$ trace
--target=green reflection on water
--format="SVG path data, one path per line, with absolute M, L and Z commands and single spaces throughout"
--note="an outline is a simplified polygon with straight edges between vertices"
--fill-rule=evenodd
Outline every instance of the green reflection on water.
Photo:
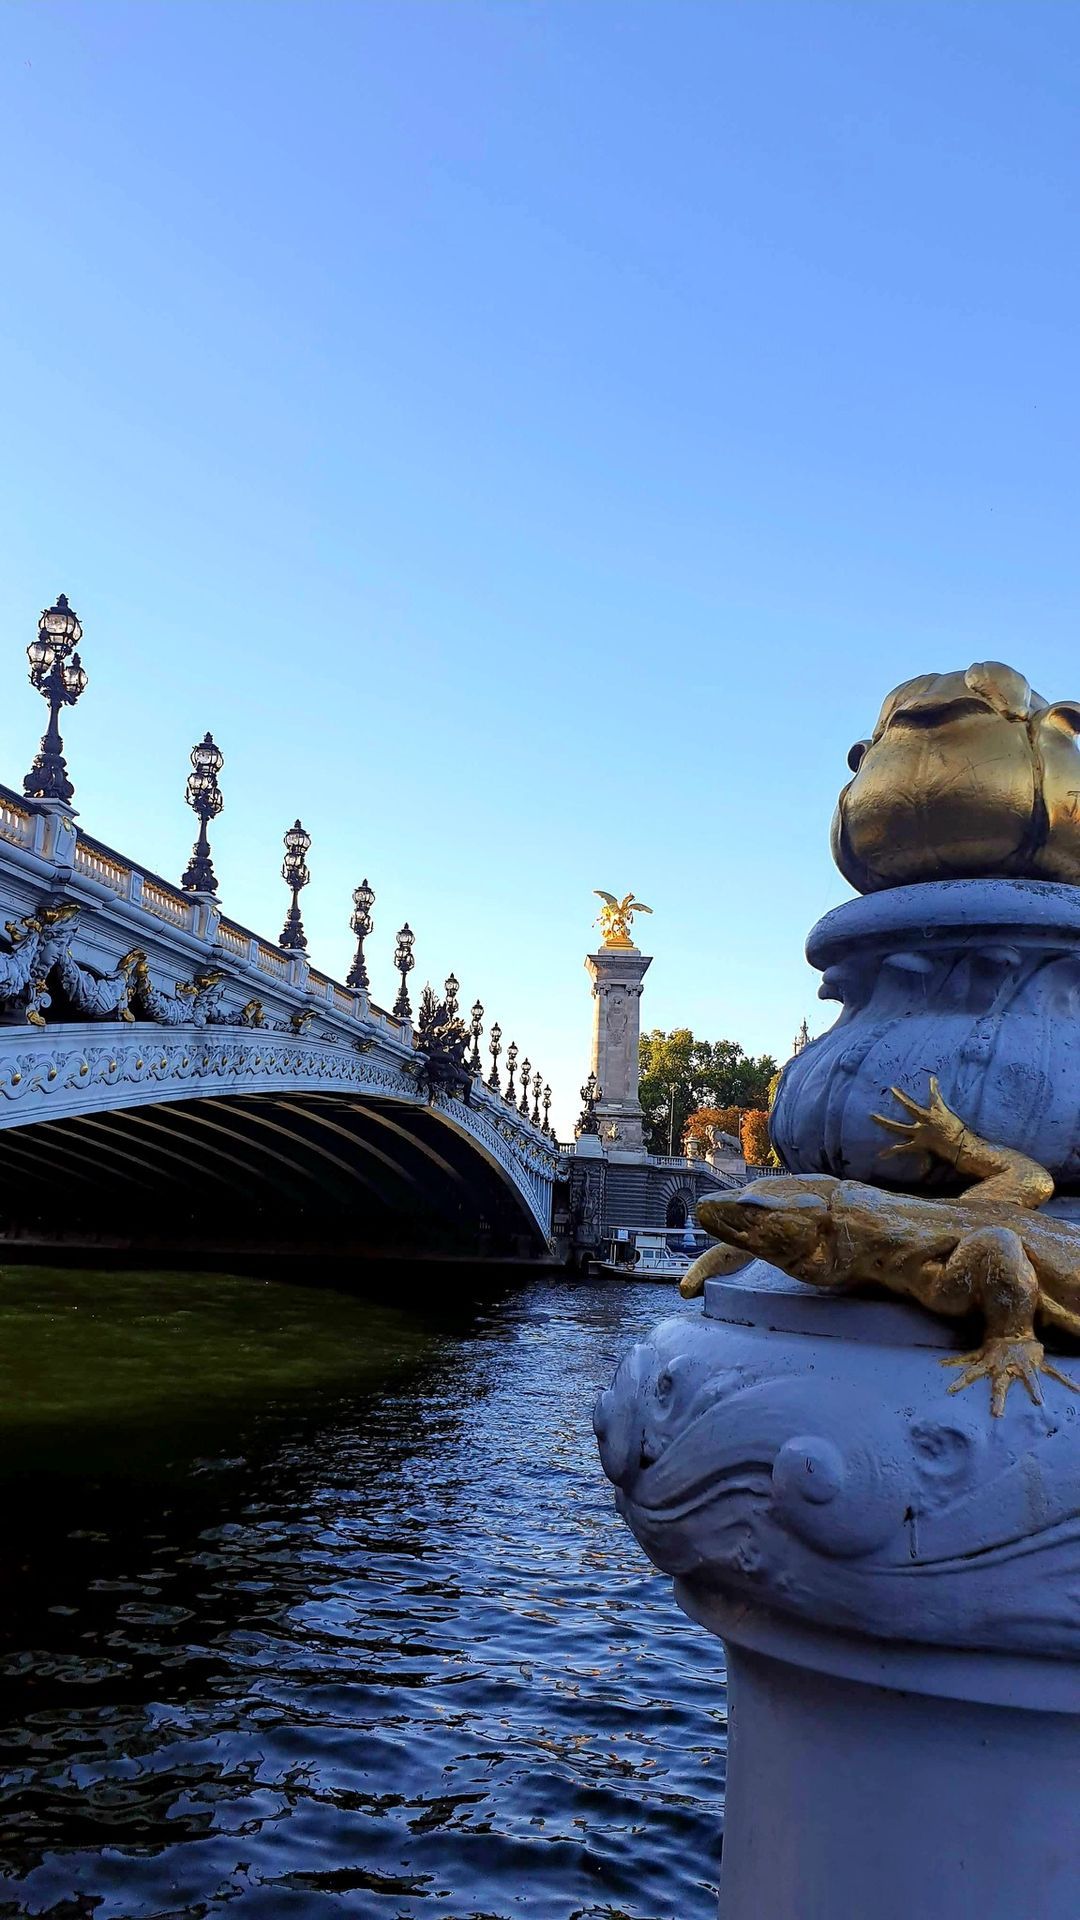
M 253 1405 L 309 1393 L 317 1387 L 370 1388 L 424 1357 L 433 1348 L 433 1332 L 407 1310 L 333 1289 L 239 1275 L 184 1272 L 107 1272 L 8 1266 L 0 1274 L 0 1434 L 36 1434 L 42 1442 L 62 1429 L 181 1423 L 237 1405 Z

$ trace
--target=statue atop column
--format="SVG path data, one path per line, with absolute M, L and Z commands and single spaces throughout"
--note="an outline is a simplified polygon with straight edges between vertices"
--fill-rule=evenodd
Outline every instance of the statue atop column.
M 595 893 L 604 903 L 595 923 L 600 926 L 603 938 L 603 946 L 608 949 L 636 950 L 636 944 L 631 936 L 631 925 L 635 913 L 652 914 L 652 909 L 634 898 L 632 892 L 625 894 L 621 900 L 604 890 L 596 889 Z
M 594 1110 L 604 1154 L 625 1161 L 645 1160 L 642 1112 L 638 1096 L 639 1073 L 640 1003 L 643 979 L 652 958 L 641 953 L 631 935 L 633 915 L 653 911 L 629 892 L 620 898 L 599 888 L 596 892 L 603 902 L 597 922 L 603 935 L 601 946 L 584 961 L 593 984 L 594 1006 L 591 1071 L 598 1089 Z

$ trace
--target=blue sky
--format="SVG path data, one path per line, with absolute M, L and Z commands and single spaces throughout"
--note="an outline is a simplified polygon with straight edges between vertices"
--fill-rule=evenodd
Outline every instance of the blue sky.
M 1078 254 L 1080 12 L 1050 0 L 846 4 L 583 0 L 81 3 L 9 0 L 0 12 L 0 343 L 4 370 L 0 484 L 0 778 L 18 786 L 45 721 L 24 669 L 39 607 L 65 589 L 83 618 L 90 687 L 65 732 L 85 827 L 178 877 L 194 834 L 182 797 L 189 747 L 210 726 L 227 756 L 214 851 L 227 910 L 273 934 L 284 917 L 280 835 L 299 812 L 314 838 L 304 910 L 314 959 L 339 974 L 348 965 L 350 890 L 366 872 L 377 892 L 373 984 L 389 999 L 393 933 L 407 916 L 417 933 L 416 985 L 453 969 L 552 1080 L 565 1127 L 587 1062 L 592 887 L 636 891 L 654 907 L 644 1019 L 785 1054 L 801 1017 L 828 1024 L 801 952 L 808 925 L 848 894 L 828 855 L 828 823 L 850 742 L 868 731 L 885 691 L 913 673 L 1000 656 L 1054 699 L 1080 693 Z

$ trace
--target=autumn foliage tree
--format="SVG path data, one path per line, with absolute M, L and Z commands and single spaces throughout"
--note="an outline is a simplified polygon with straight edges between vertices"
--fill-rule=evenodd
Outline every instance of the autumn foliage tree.
M 748 1166 L 763 1166 L 777 1163 L 769 1132 L 769 1113 L 763 1109 L 750 1109 L 743 1114 L 740 1136 L 744 1158 Z
M 738 1141 L 743 1113 L 739 1106 L 722 1106 L 705 1105 L 692 1112 L 686 1124 L 683 1137 L 685 1142 L 697 1141 L 704 1147 L 710 1146 L 716 1133 L 726 1133 Z

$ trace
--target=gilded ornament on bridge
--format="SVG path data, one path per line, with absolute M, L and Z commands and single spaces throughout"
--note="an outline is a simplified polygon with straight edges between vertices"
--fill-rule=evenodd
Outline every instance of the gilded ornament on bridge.
M 1041 1403 L 1040 1373 L 1078 1392 L 1074 1382 L 1050 1363 L 1035 1330 L 1036 1319 L 1080 1336 L 1080 1226 L 1038 1211 L 1053 1195 L 1055 1182 L 1043 1166 L 1021 1153 L 980 1140 L 946 1104 L 931 1076 L 929 1105 L 923 1106 L 895 1087 L 891 1092 L 910 1118 L 873 1117 L 899 1139 L 884 1153 L 932 1155 L 975 1183 L 957 1199 L 941 1200 L 899 1194 L 829 1175 L 777 1177 L 753 1183 L 737 1194 L 701 1201 L 697 1219 L 721 1244 L 702 1255 L 679 1282 L 684 1298 L 697 1294 L 711 1275 L 731 1272 L 740 1259 L 761 1258 L 808 1285 L 835 1292 L 880 1285 L 950 1319 L 979 1314 L 985 1335 L 979 1349 L 943 1364 L 964 1369 L 950 1393 L 988 1379 L 993 1416 L 1002 1414 L 1010 1384 L 1020 1380 L 1034 1403 Z
M 603 948 L 637 951 L 636 944 L 631 936 L 631 925 L 635 913 L 651 914 L 653 910 L 635 898 L 632 892 L 628 893 L 620 900 L 604 890 L 597 889 L 593 891 L 604 903 L 595 922 L 601 928 Z
M 859 892 L 866 893 L 901 884 L 944 879 L 1007 876 L 1080 884 L 1080 702 L 1047 703 L 1015 669 L 991 661 L 947 674 L 927 674 L 904 683 L 887 697 L 871 739 L 856 743 L 848 757 L 855 776 L 840 795 L 832 827 L 833 855 L 840 870 Z
M 18 921 L 5 921 L 9 952 L 0 954 L 0 1001 L 8 1015 L 42 1028 L 46 1023 L 44 1010 L 51 1004 L 45 981 L 56 959 L 59 943 L 67 939 L 66 929 L 79 910 L 73 903 L 64 902 L 42 907 Z

